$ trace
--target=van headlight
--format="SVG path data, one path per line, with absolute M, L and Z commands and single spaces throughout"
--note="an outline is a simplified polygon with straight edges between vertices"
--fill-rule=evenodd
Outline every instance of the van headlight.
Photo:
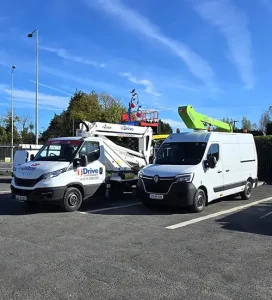
M 41 176 L 41 179 L 47 179 L 59 176 L 61 174 L 66 171 L 66 168 L 64 168 L 62 169 L 46 173 Z
M 190 173 L 188 174 L 182 174 L 175 176 L 175 181 L 178 182 L 191 182 L 193 180 L 194 174 L 195 173 Z

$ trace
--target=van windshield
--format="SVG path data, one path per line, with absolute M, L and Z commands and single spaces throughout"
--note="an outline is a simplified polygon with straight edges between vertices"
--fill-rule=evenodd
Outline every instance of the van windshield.
M 200 163 L 203 157 L 207 144 L 208 143 L 202 142 L 175 142 L 171 143 L 166 143 L 162 145 L 156 155 L 155 164 L 168 165 L 196 165 Z
M 72 161 L 81 145 L 82 145 L 83 141 L 79 140 L 53 140 L 55 141 L 50 141 L 45 144 L 37 154 L 34 160 L 35 161 L 65 161 L 70 162 Z

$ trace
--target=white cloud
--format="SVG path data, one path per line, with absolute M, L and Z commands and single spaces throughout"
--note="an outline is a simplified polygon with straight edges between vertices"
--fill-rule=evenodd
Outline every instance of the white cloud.
M 117 0 L 83 0 L 88 6 L 92 7 L 94 6 L 114 16 L 118 21 L 122 21 L 125 25 L 133 30 L 137 31 L 141 36 L 145 36 L 150 39 L 154 40 L 166 47 L 174 54 L 178 57 L 185 63 L 192 74 L 196 77 L 201 80 L 206 84 L 212 86 L 214 78 L 214 73 L 211 67 L 207 61 L 194 52 L 185 44 L 174 40 L 160 32 L 159 28 L 152 24 L 148 19 L 129 8 L 124 5 L 121 1 Z
M 159 93 L 155 92 L 153 83 L 149 80 L 145 79 L 138 79 L 130 74 L 131 73 L 125 72 L 127 73 L 120 73 L 120 75 L 126 77 L 130 81 L 133 83 L 145 86 L 145 91 L 146 93 L 156 97 L 159 97 L 160 95 Z
M 65 109 L 67 106 L 69 101 L 69 97 L 65 97 L 52 95 L 48 94 L 40 93 L 38 95 L 38 104 L 40 108 L 47 110 L 56 110 Z M 14 102 L 20 104 L 18 105 L 23 104 L 24 106 L 22 107 L 34 107 L 35 99 L 36 95 L 35 91 L 24 90 L 18 89 L 14 89 L 13 93 L 14 97 Z M 2 93 L 10 96 L 11 92 L 10 88 L 6 85 L 4 85 L 0 84 L 0 93 Z M 18 107 L 15 104 L 15 108 Z
M 100 81 L 96 81 L 92 79 L 91 80 L 91 75 L 90 77 L 85 75 L 85 76 L 81 75 L 81 77 L 76 74 L 73 75 L 59 69 L 52 68 L 44 65 L 40 65 L 39 69 L 43 72 L 51 75 L 52 76 L 58 77 L 65 81 L 67 85 L 67 81 L 73 82 L 74 86 L 81 89 L 83 85 L 84 89 L 88 88 L 87 87 L 91 90 L 89 91 L 96 90 L 94 91 L 100 90 L 104 92 L 111 93 L 109 92 L 115 91 L 115 94 L 124 95 L 129 95 L 129 90 L 125 89 L 122 87 L 114 85 L 115 84 Z
M 96 61 L 93 61 L 83 58 L 82 57 L 69 54 L 69 52 L 65 49 L 59 48 L 61 49 L 52 48 L 50 47 L 40 46 L 40 49 L 53 53 L 54 53 L 61 58 L 66 60 L 70 60 L 76 62 L 84 64 L 89 65 L 100 68 L 103 68 L 107 65 L 104 63 L 100 63 Z
M 168 124 L 172 127 L 173 131 L 177 128 L 183 129 L 187 129 L 186 125 L 181 121 L 179 121 L 169 118 L 162 118 L 162 121 L 166 123 L 170 123 Z
M 68 93 L 64 91 L 48 85 L 44 84 L 39 82 L 39 84 L 38 82 L 39 86 L 42 86 L 52 90 L 54 90 L 69 96 L 71 96 L 74 94 Z M 30 82 L 35 83 L 36 83 L 35 81 L 31 80 L 30 81 Z
M 249 32 L 245 15 L 236 8 L 230 1 L 226 0 L 219 1 L 217 0 L 211 0 L 213 1 L 203 2 L 203 1 L 194 7 L 198 14 L 205 20 L 219 29 L 219 30 L 224 36 L 227 42 L 229 48 L 231 61 L 236 65 L 240 74 L 241 78 L 244 83 L 246 88 L 253 88 L 255 83 L 253 68 L 253 62 L 251 56 L 251 37 Z

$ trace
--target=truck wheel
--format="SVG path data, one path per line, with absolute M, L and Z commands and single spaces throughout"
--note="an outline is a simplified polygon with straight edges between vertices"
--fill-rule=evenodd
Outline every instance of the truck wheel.
M 80 207 L 82 203 L 82 195 L 80 191 L 77 188 L 73 187 L 69 187 L 65 192 L 64 196 L 60 203 L 60 204 L 61 207 L 64 211 L 69 212 L 77 211 Z
M 247 181 L 245 187 L 244 191 L 240 193 L 241 198 L 244 200 L 249 200 L 251 198 L 252 190 L 252 183 L 249 181 Z
M 190 207 L 192 212 L 197 213 L 202 212 L 204 210 L 206 203 L 206 196 L 205 192 L 202 189 L 198 189 L 194 197 L 193 201 L 193 205 Z

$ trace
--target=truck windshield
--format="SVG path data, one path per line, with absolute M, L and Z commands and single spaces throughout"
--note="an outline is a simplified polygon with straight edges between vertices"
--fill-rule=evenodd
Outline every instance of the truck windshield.
M 55 141 L 50 141 L 45 144 L 37 154 L 34 160 L 37 161 L 65 161 L 70 162 L 72 161 L 81 145 L 82 145 L 83 141 L 79 140 L 53 140 Z
M 171 143 L 166 143 L 161 146 L 156 156 L 155 164 L 168 165 L 195 165 L 200 163 L 203 157 L 206 147 L 207 143 L 201 142 L 175 142 Z

